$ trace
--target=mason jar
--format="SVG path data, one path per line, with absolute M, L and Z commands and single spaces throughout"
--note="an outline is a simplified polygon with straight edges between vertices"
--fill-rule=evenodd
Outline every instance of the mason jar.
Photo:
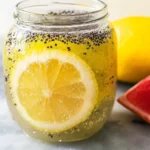
M 91 0 L 83 1 L 75 0 L 71 1 L 65 0 L 25 0 L 16 5 L 16 9 L 14 13 L 15 22 L 7 36 L 3 55 L 5 75 L 5 86 L 8 105 L 14 119 L 25 132 L 29 135 L 40 140 L 51 142 L 68 142 L 82 140 L 87 138 L 93 135 L 101 129 L 106 122 L 111 112 L 114 103 L 116 88 L 116 39 L 114 30 L 108 20 L 108 16 L 107 5 L 103 2 L 99 0 Z

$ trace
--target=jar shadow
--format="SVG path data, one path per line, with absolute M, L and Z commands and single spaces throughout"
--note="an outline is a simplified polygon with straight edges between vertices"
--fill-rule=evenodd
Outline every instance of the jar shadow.
M 141 120 L 137 117 L 127 112 L 116 112 L 111 115 L 120 116 L 126 119 L 110 119 L 103 129 L 99 132 L 90 138 L 86 140 L 82 141 L 67 143 L 61 143 L 53 144 L 51 145 L 56 146 L 66 150 L 67 149 L 71 150 L 75 148 L 75 149 L 80 150 L 92 150 L 90 149 L 97 150 L 101 150 L 99 149 L 108 150 L 112 150 L 120 147 L 124 148 L 126 148 L 121 150 L 126 150 L 127 147 L 133 147 L 134 143 L 136 146 L 136 141 L 140 140 L 142 136 L 144 136 L 148 138 L 148 134 L 150 131 L 149 125 L 150 127 L 150 125 Z M 148 140 L 147 141 L 146 139 L 145 143 L 148 143 Z M 135 138 L 136 135 L 136 140 Z

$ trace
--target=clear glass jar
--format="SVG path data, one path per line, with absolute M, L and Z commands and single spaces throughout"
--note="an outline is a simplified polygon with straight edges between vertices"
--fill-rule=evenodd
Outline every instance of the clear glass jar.
M 97 0 L 85 1 L 73 0 L 75 1 L 60 0 L 37 0 L 26 0 L 17 4 L 14 16 L 16 22 L 7 35 L 4 51 L 4 61 L 6 93 L 9 107 L 13 117 L 27 134 L 40 140 L 52 142 L 63 142 L 76 141 L 88 138 L 100 130 L 107 120 L 111 112 L 114 103 L 116 88 L 116 42 L 114 30 L 107 19 L 108 14 L 107 10 L 107 6 L 104 2 Z

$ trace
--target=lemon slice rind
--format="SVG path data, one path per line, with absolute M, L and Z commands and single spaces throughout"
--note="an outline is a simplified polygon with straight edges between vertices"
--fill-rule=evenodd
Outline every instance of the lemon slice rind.
M 73 127 L 79 124 L 88 118 L 91 114 L 97 102 L 98 92 L 98 86 L 93 72 L 89 66 L 80 58 L 74 54 L 73 53 L 55 50 L 48 52 L 44 52 L 41 54 L 33 54 L 27 57 L 19 62 L 18 63 L 12 76 L 12 93 L 14 98 L 13 101 L 17 104 L 17 108 L 19 112 L 26 121 L 33 126 L 38 129 L 44 131 L 49 131 L 53 133 L 58 132 L 64 131 Z M 17 93 L 18 83 L 19 79 L 21 75 L 27 68 L 30 64 L 37 62 L 46 63 L 46 62 L 51 59 L 57 59 L 62 63 L 69 63 L 75 66 L 78 71 L 80 72 L 81 78 L 81 82 L 83 83 L 86 88 L 86 93 L 84 97 L 84 104 L 81 111 L 77 113 L 74 117 L 67 121 L 63 123 L 56 123 L 58 122 L 51 123 L 47 123 L 33 120 L 28 114 L 26 110 L 21 104 L 19 101 L 19 98 Z

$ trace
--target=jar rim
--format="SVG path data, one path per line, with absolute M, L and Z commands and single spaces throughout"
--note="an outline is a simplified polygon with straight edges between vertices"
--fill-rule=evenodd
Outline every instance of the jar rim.
M 46 25 L 46 24 L 51 25 L 63 25 L 78 24 L 87 23 L 92 21 L 99 20 L 105 18 L 108 14 L 107 5 L 104 1 L 100 0 L 90 0 L 86 2 L 81 1 L 81 2 L 78 0 L 73 0 L 76 2 L 67 2 L 67 0 L 58 0 L 41 0 L 41 2 L 36 0 L 22 0 L 22 1 L 17 4 L 16 3 L 16 8 L 14 13 L 14 17 L 18 22 L 36 24 L 42 24 L 42 23 Z M 81 9 L 86 8 L 92 8 L 91 11 L 85 11 L 78 13 L 67 14 L 59 13 L 44 13 L 28 10 L 26 9 L 29 8 L 41 6 L 42 7 L 50 6 L 50 4 L 61 5 L 61 4 L 65 5 L 76 6 L 81 7 Z M 71 22 L 76 18 L 78 18 L 79 22 L 76 20 L 74 20 L 78 22 Z M 70 22 L 67 22 L 68 18 Z M 46 2 L 50 2 L 48 3 L 46 5 Z M 98 5 L 96 7 L 96 4 L 100 4 Z M 72 18 L 71 20 L 69 19 Z M 60 21 L 55 21 L 58 20 Z M 43 2 L 43 6 L 42 4 Z

